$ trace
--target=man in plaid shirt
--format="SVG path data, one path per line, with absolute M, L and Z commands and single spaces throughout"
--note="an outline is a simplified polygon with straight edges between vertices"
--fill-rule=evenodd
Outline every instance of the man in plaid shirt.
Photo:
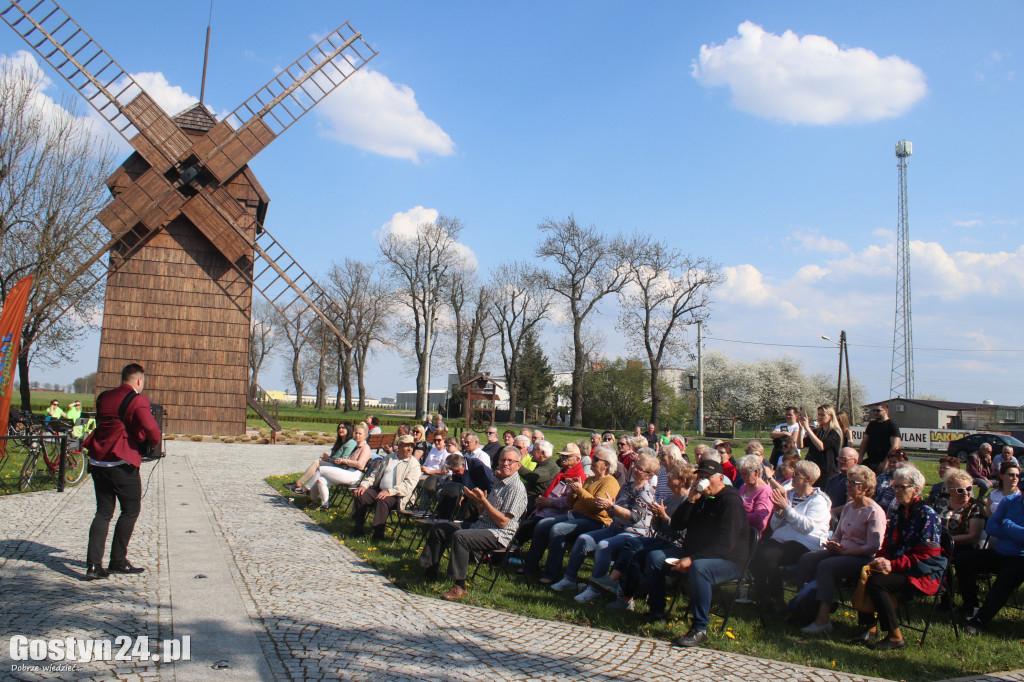
M 454 579 L 454 585 L 442 598 L 451 601 L 459 600 L 467 595 L 465 584 L 471 552 L 484 552 L 507 546 L 514 535 L 527 505 L 527 492 L 518 474 L 521 464 L 521 454 L 515 446 L 507 446 L 501 451 L 494 474 L 495 482 L 489 493 L 476 488 L 464 488 L 464 495 L 478 507 L 480 513 L 479 518 L 471 527 L 461 529 L 459 524 L 445 521 L 434 524 L 420 558 L 420 565 L 426 569 L 424 574 L 427 579 L 436 579 L 440 559 L 449 543 L 452 547 L 447 574 Z

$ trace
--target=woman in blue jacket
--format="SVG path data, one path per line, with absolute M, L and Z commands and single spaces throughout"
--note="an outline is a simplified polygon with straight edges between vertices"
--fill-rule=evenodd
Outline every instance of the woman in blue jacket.
M 995 547 L 968 551 L 957 555 L 954 561 L 959 586 L 965 609 L 968 614 L 978 606 L 978 579 L 980 574 L 993 573 L 996 577 L 982 605 L 968 621 L 964 631 L 975 636 L 990 622 L 1024 580 L 1024 502 L 1021 493 L 1004 498 L 986 524 L 986 531 L 990 537 L 999 540 Z

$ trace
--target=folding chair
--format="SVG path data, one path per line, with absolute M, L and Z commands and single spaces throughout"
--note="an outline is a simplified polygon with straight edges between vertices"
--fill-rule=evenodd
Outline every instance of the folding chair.
M 910 620 L 910 604 L 917 597 L 927 596 L 913 588 L 909 588 L 903 591 L 898 599 L 897 612 L 901 628 L 915 631 L 921 633 L 919 644 L 922 648 L 937 607 L 943 596 L 948 596 L 949 604 L 953 603 L 954 592 L 953 588 L 954 582 L 952 559 L 954 543 L 951 535 L 944 531 L 941 536 L 940 543 L 942 552 L 947 558 L 947 564 L 940 578 L 940 587 L 932 598 L 923 626 L 916 626 L 908 624 Z M 955 609 L 950 609 L 950 620 L 955 636 L 959 640 L 959 630 L 956 620 Z
M 359 488 L 362 484 L 368 480 L 372 480 L 376 473 L 377 468 L 385 461 L 384 458 L 373 458 L 367 463 L 359 480 L 355 483 L 351 485 L 336 485 L 332 487 L 332 501 L 331 506 L 336 503 L 340 505 L 338 510 L 340 514 L 347 515 L 352 509 L 354 505 L 354 491 Z M 344 494 L 346 492 L 350 493 L 348 495 Z
M 435 497 L 434 510 L 428 515 L 410 519 L 413 523 L 417 524 L 419 532 L 412 535 L 407 549 L 416 551 L 421 547 L 430 528 L 434 521 L 443 520 L 454 521 L 458 519 L 462 510 L 463 487 L 462 483 L 449 480 L 440 486 Z

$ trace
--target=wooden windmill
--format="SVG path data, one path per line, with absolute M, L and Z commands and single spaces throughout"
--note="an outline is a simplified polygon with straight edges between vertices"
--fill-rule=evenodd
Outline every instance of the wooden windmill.
M 80 263 L 65 264 L 68 278 L 107 279 L 97 382 L 98 392 L 118 385 L 122 366 L 136 360 L 147 368 L 147 392 L 154 403 L 164 405 L 170 432 L 205 434 L 243 434 L 247 400 L 247 362 L 253 288 L 260 292 L 304 334 L 311 318 L 347 344 L 332 322 L 331 299 L 262 226 L 269 199 L 246 164 L 260 151 L 377 54 L 346 22 L 280 73 L 219 123 L 202 102 L 171 118 L 61 7 L 51 0 L 12 2 L 0 16 L 136 149 L 107 182 L 114 198 L 96 218 L 107 229 L 95 228 L 103 247 Z

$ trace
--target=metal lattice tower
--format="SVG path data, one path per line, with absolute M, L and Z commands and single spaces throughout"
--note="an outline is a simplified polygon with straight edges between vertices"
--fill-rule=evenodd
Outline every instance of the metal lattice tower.
M 912 153 L 912 142 L 902 140 L 896 143 L 895 151 L 897 159 L 898 177 L 898 211 L 897 250 L 897 282 L 893 346 L 890 385 L 890 397 L 900 396 L 906 398 L 914 398 L 912 321 L 911 310 L 911 286 L 907 178 L 907 169 L 908 159 Z

